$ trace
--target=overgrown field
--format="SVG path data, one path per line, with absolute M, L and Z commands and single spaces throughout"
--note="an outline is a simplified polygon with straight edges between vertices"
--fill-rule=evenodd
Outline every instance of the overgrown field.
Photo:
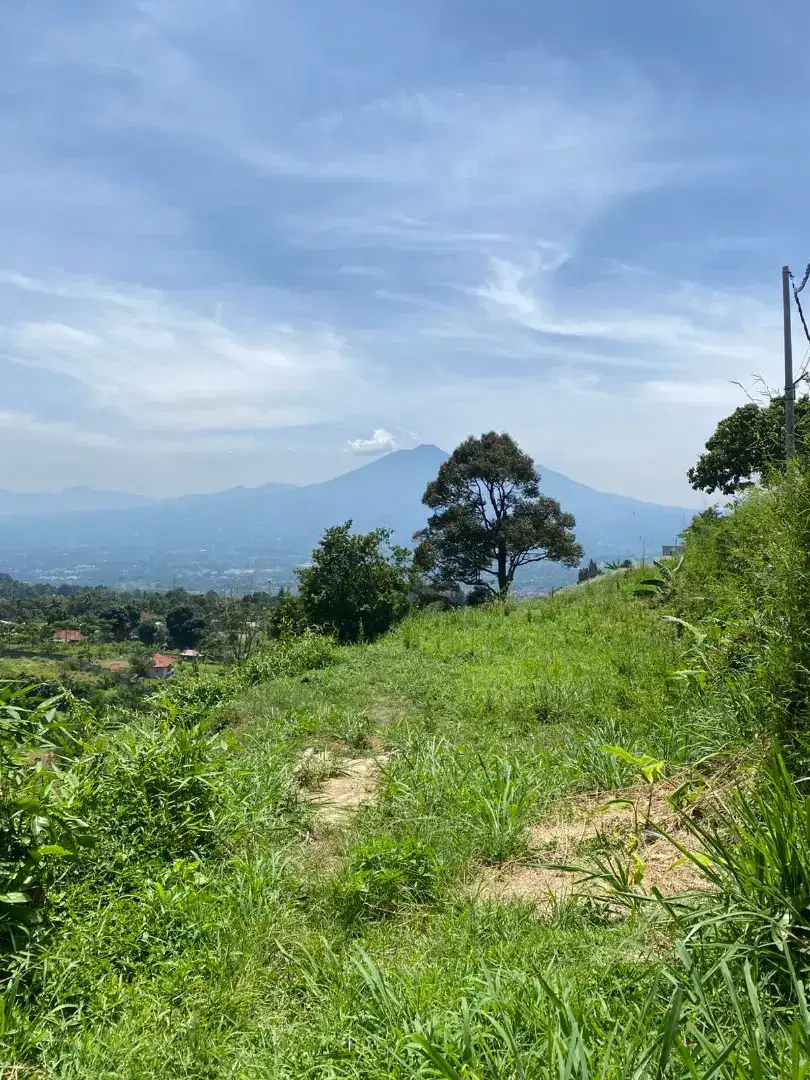
M 672 565 L 639 597 L 640 571 L 618 574 L 535 601 L 415 615 L 375 644 L 340 648 L 312 635 L 287 641 L 228 675 L 182 676 L 143 712 L 96 715 L 81 703 L 8 701 L 3 708 L 3 919 L 6 979 L 0 1034 L 6 1075 L 24 1077 L 452 1078 L 502 1080 L 554 1077 L 802 1077 L 810 1073 L 810 1024 L 803 989 L 810 935 L 810 807 L 793 776 L 805 776 L 808 481 L 795 474 L 778 489 L 754 495 L 728 520 L 697 522 L 682 567 Z

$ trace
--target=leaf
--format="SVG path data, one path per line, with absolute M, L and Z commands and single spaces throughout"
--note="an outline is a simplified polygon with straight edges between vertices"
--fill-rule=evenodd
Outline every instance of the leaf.
M 28 903 L 28 898 L 23 892 L 8 892 L 10 893 L 0 894 L 0 904 L 17 905 Z
M 69 849 L 65 848 L 58 844 L 47 844 L 31 850 L 31 855 L 35 857 L 45 856 L 68 857 L 72 857 L 76 854 Z
M 675 1040 L 680 1019 L 684 995 L 683 988 L 677 987 L 667 1014 L 662 1045 L 656 1076 L 659 1080 L 664 1076 Z
M 632 810 L 636 809 L 634 804 L 631 799 L 617 798 L 608 801 L 598 807 L 598 812 L 604 812 L 611 808 L 618 808 Z
M 621 747 L 602 744 L 597 748 L 601 751 L 610 754 L 639 769 L 648 783 L 654 783 L 661 775 L 665 766 L 665 762 L 646 754 L 637 757 Z
M 462 1075 L 447 1060 L 426 1037 L 420 1034 L 416 1034 L 411 1037 L 413 1048 L 418 1048 L 430 1061 L 440 1074 L 448 1080 L 463 1080 Z
M 640 760 L 622 747 L 603 744 L 598 746 L 598 749 L 630 764 L 640 767 Z
M 660 777 L 663 772 L 665 765 L 663 760 L 653 758 L 649 755 L 642 755 L 639 766 L 647 782 L 651 784 L 656 782 Z
M 698 628 L 688 621 L 678 617 L 670 615 L 663 615 L 662 619 L 682 626 L 689 630 L 694 635 L 697 646 L 700 646 L 706 639 L 706 633 Z
M 637 853 L 634 850 L 631 854 L 631 859 L 633 868 L 631 880 L 633 884 L 637 885 L 640 884 L 643 879 L 646 867 L 645 863 Z

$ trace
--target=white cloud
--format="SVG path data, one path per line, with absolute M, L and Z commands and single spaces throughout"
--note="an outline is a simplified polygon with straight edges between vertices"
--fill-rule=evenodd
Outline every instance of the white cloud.
M 6 290 L 0 290 L 0 341 L 7 355 L 21 364 L 77 380 L 84 387 L 93 408 L 120 417 L 140 429 L 186 431 L 265 429 L 317 423 L 336 419 L 363 395 L 365 384 L 358 359 L 336 331 L 315 325 L 292 327 L 280 321 L 267 323 L 245 318 L 226 324 L 219 309 L 215 318 L 158 291 L 81 280 L 33 281 L 18 276 L 6 276 Z M 16 318 L 29 293 L 33 296 L 34 317 Z
M 358 456 L 377 456 L 388 453 L 398 449 L 397 443 L 393 434 L 385 429 L 379 428 L 374 430 L 370 438 L 366 439 L 360 438 L 348 441 L 345 449 L 349 452 Z

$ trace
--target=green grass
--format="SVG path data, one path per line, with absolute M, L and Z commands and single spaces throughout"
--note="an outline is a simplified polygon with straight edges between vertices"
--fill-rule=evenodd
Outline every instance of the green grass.
M 538 601 L 414 616 L 376 644 L 337 649 L 306 638 L 228 676 L 182 677 L 145 716 L 120 715 L 112 726 L 88 734 L 71 762 L 78 806 L 98 840 L 48 886 L 45 920 L 17 961 L 18 979 L 7 986 L 0 1022 L 2 1065 L 13 1075 L 61 1078 L 231 1077 L 434 1078 L 521 1080 L 538 1077 L 749 1076 L 751 1053 L 759 1053 L 761 1076 L 799 1076 L 790 1061 L 807 1062 L 810 1030 L 796 1001 L 775 1003 L 766 984 L 747 994 L 744 970 L 733 954 L 705 969 L 672 952 L 678 918 L 644 906 L 618 918 L 593 901 L 561 901 L 543 915 L 531 904 L 471 900 L 469 885 L 488 867 L 524 857 L 531 824 L 560 811 L 576 793 L 620 787 L 637 780 L 631 766 L 600 749 L 605 743 L 663 759 L 670 773 L 746 745 L 756 730 L 722 680 L 709 689 L 674 675 L 687 666 L 689 645 L 655 605 L 634 598 L 632 574 L 612 577 Z M 351 814 L 345 828 L 329 831 L 298 798 L 294 766 L 307 747 L 355 756 L 386 752 L 376 797 Z

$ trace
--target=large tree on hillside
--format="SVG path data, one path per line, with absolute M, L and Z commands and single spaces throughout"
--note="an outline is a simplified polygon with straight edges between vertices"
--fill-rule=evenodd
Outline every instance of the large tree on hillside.
M 549 560 L 576 567 L 583 553 L 573 534 L 575 518 L 562 510 L 557 501 L 539 493 L 540 477 L 531 458 L 521 450 L 508 434 L 491 431 L 478 438 L 471 436 L 461 443 L 439 470 L 437 478 L 427 486 L 422 502 L 433 511 L 426 528 L 413 536 L 418 542 L 414 564 L 438 582 L 483 586 L 492 594 L 506 597 L 519 566 Z
M 738 408 L 719 423 L 714 433 L 706 444 L 706 451 L 686 474 L 693 488 L 710 493 L 717 491 L 729 495 L 751 486 L 756 480 L 784 466 L 785 448 L 784 397 L 777 397 L 763 404 L 751 402 Z M 797 454 L 801 457 L 810 456 L 810 398 L 804 397 L 796 401 L 795 409 Z

